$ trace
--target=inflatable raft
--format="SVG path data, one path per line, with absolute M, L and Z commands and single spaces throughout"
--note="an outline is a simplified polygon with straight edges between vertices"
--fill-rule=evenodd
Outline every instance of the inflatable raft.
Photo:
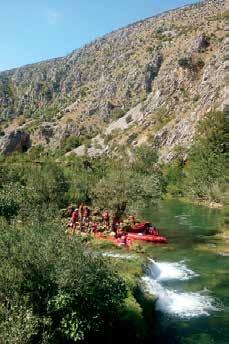
M 128 233 L 127 236 L 127 240 L 134 241 L 138 240 L 141 241 L 155 243 L 167 243 L 167 238 L 163 237 L 164 236 L 157 235 L 145 234 L 145 235 L 141 233 Z
M 121 232 L 115 237 L 116 236 L 107 235 L 98 232 L 94 234 L 97 238 L 104 239 L 110 241 L 119 246 L 121 245 L 130 246 L 136 241 L 139 241 L 151 243 L 167 243 L 167 238 L 159 235 L 159 234 L 155 227 L 151 227 L 150 224 L 147 222 L 136 225 L 134 229 L 133 227 L 131 232 Z

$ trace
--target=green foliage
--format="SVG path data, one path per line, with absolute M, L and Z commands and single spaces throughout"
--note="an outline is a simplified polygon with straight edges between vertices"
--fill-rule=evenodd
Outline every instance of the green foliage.
M 200 96 L 201 95 L 197 94 L 193 97 L 192 101 L 193 99 L 193 102 L 197 102 L 200 98 Z
M 60 206 L 64 205 L 64 194 L 68 189 L 68 183 L 61 168 L 56 164 L 52 164 L 50 163 L 35 169 L 33 172 L 33 174 L 28 176 L 28 183 L 27 185 L 31 192 L 36 194 L 38 198 L 40 203 L 49 204 L 56 204 Z
M 51 106 L 47 108 L 44 113 L 44 120 L 49 121 L 53 121 L 55 120 L 55 116 L 58 114 L 59 110 L 60 109 L 56 106 Z M 50 90 L 47 90 L 46 96 L 47 96 L 50 101 L 52 99 L 52 95 Z
M 146 174 L 155 171 L 155 165 L 158 161 L 158 154 L 156 149 L 151 147 L 147 145 L 142 145 L 137 147 L 136 147 L 134 151 L 134 159 L 132 162 L 132 169 L 143 174 Z
M 125 115 L 125 110 L 123 110 L 123 109 L 119 107 L 115 107 L 112 112 L 112 118 L 113 120 L 117 120 Z
M 200 57 L 196 58 L 192 58 L 191 56 L 183 56 L 185 57 L 181 57 L 178 61 L 178 64 L 181 68 L 186 69 L 193 70 L 191 71 L 197 72 L 204 67 L 205 63 Z
M 51 221 L 41 223 L 35 219 L 33 223 L 25 225 L 20 229 L 14 226 L 2 225 L 0 237 L 0 293 L 2 301 L 0 311 L 0 339 L 10 343 L 68 343 L 77 342 L 90 336 L 102 333 L 104 328 L 110 326 L 115 319 L 126 295 L 126 288 L 123 281 L 109 264 L 89 247 L 86 248 L 79 237 L 68 238 L 61 226 Z
M 115 212 L 119 211 L 123 212 L 127 209 L 133 211 L 137 211 L 144 207 L 144 204 L 155 204 L 161 198 L 161 187 L 159 178 L 156 174 L 146 175 L 133 171 L 121 168 L 116 170 L 113 170 L 97 183 L 92 190 L 92 197 L 94 204 L 100 208 L 108 208 Z
M 133 120 L 131 115 L 128 115 L 126 118 L 126 123 L 128 124 Z
M 79 93 L 80 97 L 84 98 L 88 95 L 89 89 L 87 86 L 81 86 L 79 90 Z
M 171 164 L 166 168 L 165 175 L 167 186 L 167 192 L 170 196 L 174 197 L 178 197 L 183 195 L 184 193 L 184 179 L 185 175 L 183 170 L 184 166 L 183 162 L 181 159 L 177 159 Z
M 161 106 L 161 107 L 157 109 L 157 111 L 151 116 L 156 120 L 155 129 L 158 130 L 159 130 L 164 126 L 171 120 L 171 116 L 170 116 L 168 111 L 166 107 L 165 106 Z
M 203 199 L 209 201 L 224 202 L 226 190 L 226 154 L 225 150 L 226 134 L 226 130 L 223 113 L 219 112 L 210 112 L 205 116 L 204 120 L 200 123 L 195 143 L 191 148 L 186 164 L 184 163 L 182 155 L 179 157 L 168 166 L 165 169 L 165 175 L 167 186 L 167 193 L 172 196 L 187 196 L 196 199 Z
M 224 120 L 224 114 L 220 112 L 212 112 L 207 114 L 199 129 L 198 139 L 192 148 L 190 153 L 187 167 L 185 170 L 187 177 L 188 192 L 194 197 L 203 198 L 214 201 L 220 201 L 223 195 L 226 175 L 226 160 L 225 147 L 224 149 L 226 130 Z M 220 194 L 219 190 L 221 187 L 221 197 L 218 195 Z M 213 190 L 217 191 L 215 194 Z
M 37 166 L 30 163 L 23 162 L 25 164 L 13 164 L 12 168 L 0 169 L 0 216 L 3 216 L 9 219 L 18 215 L 25 217 L 30 216 L 30 212 L 36 210 L 38 213 L 42 208 L 50 205 L 60 207 L 65 204 L 65 194 L 68 190 L 69 186 L 62 170 L 57 164 L 46 163 Z
M 127 142 L 128 145 L 131 145 L 133 142 L 134 141 L 137 139 L 138 135 L 135 131 L 134 133 L 133 133 L 128 137 Z
M 20 344 L 28 344 L 32 342 L 38 330 L 38 326 L 39 322 L 38 318 L 33 314 L 32 309 L 27 308 L 23 306 L 12 305 L 10 310 L 2 308 L 0 310 L 1 321 L 0 324 L 0 342 L 6 344 L 13 344 L 11 343 Z
M 147 53 L 148 53 L 152 54 L 155 48 L 151 46 L 147 46 L 146 49 Z
M 1 189 L 0 194 L 0 216 L 4 216 L 8 220 L 12 217 L 17 215 L 21 206 L 23 203 L 24 198 L 25 194 L 24 190 L 20 184 L 16 183 L 11 183 L 7 184 Z
M 63 149 L 64 153 L 66 153 L 76 148 L 82 144 L 82 142 L 80 138 L 74 135 L 71 135 L 67 137 L 62 144 L 61 147 Z
M 205 63 L 201 58 L 198 58 L 195 62 L 195 64 L 196 68 L 201 69 L 204 67 Z
M 192 61 L 191 57 L 182 57 L 178 60 L 178 64 L 181 68 L 186 69 L 191 69 L 192 67 Z

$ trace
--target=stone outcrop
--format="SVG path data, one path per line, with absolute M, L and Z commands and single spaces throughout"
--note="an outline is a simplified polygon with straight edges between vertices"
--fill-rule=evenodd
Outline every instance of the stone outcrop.
M 204 52 L 210 45 L 210 38 L 204 33 L 198 34 L 194 41 L 190 49 L 189 50 L 190 53 L 197 53 Z
M 0 151 L 5 155 L 9 155 L 16 151 L 23 153 L 24 153 L 30 148 L 32 144 L 31 145 L 30 135 L 23 130 L 19 129 L 11 132 L 0 139 Z

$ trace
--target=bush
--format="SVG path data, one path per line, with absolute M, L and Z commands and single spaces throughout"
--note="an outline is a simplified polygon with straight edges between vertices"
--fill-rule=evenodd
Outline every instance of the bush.
M 192 67 L 192 58 L 190 57 L 183 57 L 178 60 L 178 64 L 181 68 L 186 69 L 191 69 Z
M 92 198 L 95 205 L 101 209 L 108 208 L 115 212 L 125 212 L 126 209 L 133 211 L 137 211 L 144 207 L 145 202 L 148 205 L 157 203 L 161 196 L 161 189 L 160 180 L 156 174 L 145 175 L 145 176 L 140 173 L 125 169 L 119 169 L 117 170 L 113 170 L 96 184 L 92 190 Z
M 62 148 L 65 153 L 66 153 L 76 148 L 82 144 L 80 138 L 74 135 L 71 135 L 67 137 L 61 145 L 61 150 Z
M 128 124 L 133 120 L 131 115 L 128 115 L 126 118 L 126 123 Z
M 113 120 L 117 120 L 125 115 L 125 110 L 123 110 L 123 109 L 119 107 L 115 107 L 112 112 L 112 118 Z
M 197 69 L 202 69 L 204 67 L 205 63 L 201 58 L 199 58 L 195 61 L 195 65 Z
M 184 193 L 184 180 L 185 176 L 184 171 L 184 164 L 182 160 L 178 158 L 166 168 L 165 179 L 166 177 L 166 185 L 167 183 L 166 190 L 167 192 L 170 196 L 175 197 L 182 196 Z
M 205 63 L 201 58 L 196 58 L 198 59 L 193 58 L 190 56 L 185 56 L 187 57 L 183 57 L 178 60 L 178 64 L 181 68 L 186 69 L 193 70 L 191 71 L 197 72 L 204 67 Z
M 5 170 L 0 170 L 0 216 L 5 216 L 8 220 L 18 215 L 25 217 L 30 216 L 30 213 L 35 210 L 38 212 L 45 207 L 49 207 L 50 205 L 58 207 L 62 207 L 65 203 L 65 196 L 69 188 L 69 186 L 61 167 L 54 163 L 53 164 L 49 163 L 40 164 L 37 166 L 28 162 L 24 161 L 24 164 L 21 160 L 21 163 L 15 164 L 12 168 L 8 168 Z
M 91 248 L 83 245 L 79 237 L 69 239 L 61 226 L 51 222 L 41 223 L 35 220 L 33 224 L 27 225 L 21 230 L 13 226 L 2 226 L 0 237 L 0 292 L 2 301 L 0 312 L 0 339 L 9 343 L 72 343 L 84 340 L 93 335 L 101 334 L 107 327 L 111 326 L 126 296 L 126 288 L 124 282 L 107 262 L 101 257 L 93 252 Z
M 127 142 L 127 144 L 130 145 L 134 142 L 132 141 L 135 141 L 137 139 L 138 135 L 137 133 L 133 133 L 128 137 Z
M 0 216 L 4 217 L 8 220 L 13 217 L 17 215 L 25 197 L 25 191 L 21 186 L 21 185 L 17 183 L 18 184 L 9 183 L 4 186 L 0 191 Z

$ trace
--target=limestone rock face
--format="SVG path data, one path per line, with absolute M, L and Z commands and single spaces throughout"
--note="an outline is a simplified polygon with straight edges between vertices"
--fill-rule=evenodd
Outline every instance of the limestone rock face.
M 31 142 L 29 134 L 22 130 L 15 130 L 4 136 L 0 139 L 0 150 L 4 155 L 8 155 L 16 151 L 23 153 L 27 151 L 31 146 Z
M 154 56 L 153 61 L 146 65 L 145 72 L 145 89 L 147 93 L 150 93 L 152 90 L 152 84 L 153 80 L 157 77 L 158 74 L 163 61 L 163 56 L 161 52 L 159 52 Z
M 18 118 L 23 117 L 25 122 L 23 129 L 31 131 L 31 140 L 36 144 L 41 144 L 48 148 L 63 147 L 65 143 L 75 137 L 86 144 L 87 149 L 81 146 L 72 151 L 76 154 L 94 155 L 115 153 L 120 146 L 131 147 L 139 144 L 156 142 L 160 156 L 164 161 L 169 162 L 173 157 L 178 145 L 187 152 L 193 142 L 198 124 L 209 111 L 221 108 L 224 91 L 223 72 L 222 67 L 226 52 L 224 40 L 224 25 L 222 13 L 224 9 L 224 0 L 206 0 L 190 6 L 186 6 L 143 20 L 101 37 L 64 57 L 38 63 L 0 73 L 0 131 L 9 134 L 19 127 Z

